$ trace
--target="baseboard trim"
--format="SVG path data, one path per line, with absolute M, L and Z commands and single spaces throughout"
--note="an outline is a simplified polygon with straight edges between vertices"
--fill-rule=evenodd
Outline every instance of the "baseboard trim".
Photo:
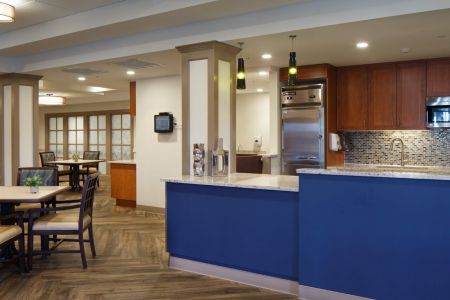
M 301 285 L 298 286 L 299 295 L 299 299 L 306 300 L 374 300 L 374 299 L 357 296 L 338 292 L 327 290 L 312 287 Z
M 223 279 L 249 285 L 267 289 L 275 291 L 294 295 L 298 295 L 298 282 L 254 273 L 229 268 L 190 260 L 171 256 L 169 260 L 169 267 L 175 269 Z
M 149 206 L 142 205 L 138 205 L 135 207 L 139 210 L 155 213 L 160 214 L 164 214 L 166 213 L 166 209 L 164 208 Z
M 169 267 L 175 269 L 198 274 L 227 280 L 239 283 L 244 284 L 288 294 L 295 295 L 302 300 L 374 300 L 374 299 L 357 296 L 338 292 L 300 285 L 295 281 L 288 280 L 260 274 L 229 268 L 182 258 L 171 256 L 169 259 Z

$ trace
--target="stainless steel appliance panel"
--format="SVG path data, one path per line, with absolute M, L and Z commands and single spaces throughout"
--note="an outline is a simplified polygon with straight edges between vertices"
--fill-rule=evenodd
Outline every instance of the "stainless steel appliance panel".
M 323 132 L 324 128 L 323 115 L 323 108 L 316 108 L 296 108 L 282 109 L 282 159 L 283 163 L 282 168 L 283 174 L 295 174 L 295 169 L 304 167 L 309 168 L 319 168 L 324 166 L 324 145 Z
M 448 97 L 427 97 L 426 102 L 427 111 L 426 112 L 426 122 L 428 128 L 450 128 L 450 96 Z
M 325 96 L 325 90 L 323 84 L 316 84 L 312 85 L 292 86 L 281 88 L 281 103 L 283 107 L 298 106 L 322 106 Z

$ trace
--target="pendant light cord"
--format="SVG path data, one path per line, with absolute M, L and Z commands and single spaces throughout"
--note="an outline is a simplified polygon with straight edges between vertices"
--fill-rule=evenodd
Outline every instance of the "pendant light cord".
M 293 53 L 294 49 L 294 39 L 298 36 L 294 35 L 290 35 L 289 37 L 291 38 L 291 50 Z

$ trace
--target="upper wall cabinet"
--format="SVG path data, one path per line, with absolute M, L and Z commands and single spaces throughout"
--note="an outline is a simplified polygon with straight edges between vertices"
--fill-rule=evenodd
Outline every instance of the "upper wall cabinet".
M 338 68 L 338 130 L 348 131 L 353 130 L 425 129 L 425 99 L 427 95 L 442 96 L 450 96 L 450 59 L 449 60 L 414 61 L 345 67 Z
M 427 96 L 450 96 L 450 58 L 445 59 L 440 59 L 432 60 L 428 61 L 427 66 Z
M 409 62 L 397 64 L 397 128 L 402 129 L 425 129 L 425 117 L 426 71 L 426 63 L 422 61 L 423 62 Z
M 337 99 L 338 103 L 337 110 L 337 121 L 339 130 L 362 130 L 367 129 L 367 101 L 368 97 L 367 90 L 367 68 L 364 66 L 353 66 L 347 67 L 339 68 L 337 78 L 338 82 L 337 93 Z
M 396 125 L 396 66 L 393 64 L 378 64 L 376 65 L 372 65 L 368 67 L 368 129 L 395 129 Z
M 321 79 L 325 79 L 328 77 L 327 75 L 329 71 L 329 67 L 332 67 L 328 64 L 315 64 L 317 65 L 312 65 L 298 66 L 297 69 L 297 76 L 299 80 Z M 280 68 L 279 73 L 279 77 L 280 81 L 287 81 L 288 79 L 288 68 Z

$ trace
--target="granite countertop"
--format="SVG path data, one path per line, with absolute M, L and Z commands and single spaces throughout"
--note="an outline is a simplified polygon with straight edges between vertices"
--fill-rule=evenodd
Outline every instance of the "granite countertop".
M 238 152 L 236 152 L 237 155 L 241 154 L 242 155 L 261 155 L 263 157 L 271 158 L 278 157 L 278 154 L 273 154 L 262 152 L 257 152 L 246 150 L 242 150 Z
M 342 167 L 332 167 L 325 169 L 297 169 L 297 174 L 313 174 L 326 175 L 349 176 L 376 177 L 394 178 L 415 179 L 442 180 L 450 180 L 450 168 L 429 166 L 405 166 L 405 167 L 386 165 L 368 165 L 350 164 Z
M 108 163 L 113 164 L 136 164 L 136 161 L 134 160 L 116 160 L 114 161 L 108 161 Z
M 177 177 L 160 179 L 165 182 L 192 184 L 232 187 L 256 189 L 260 189 L 280 191 L 298 192 L 298 176 L 279 175 L 259 174 L 237 173 L 233 173 L 226 177 L 213 177 L 209 176 L 197 177 L 192 175 L 188 175 Z

